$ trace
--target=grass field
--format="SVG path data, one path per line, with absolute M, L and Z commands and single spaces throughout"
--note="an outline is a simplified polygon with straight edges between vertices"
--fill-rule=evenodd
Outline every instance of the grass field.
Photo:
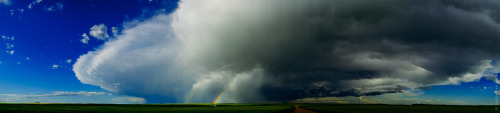
M 495 110 L 495 106 L 469 106 L 437 105 L 361 105 L 339 104 L 303 104 L 298 107 L 310 110 L 320 113 L 500 113 L 500 110 Z
M 281 112 L 288 113 L 293 112 L 293 106 L 288 104 L 225 104 L 217 105 L 217 107 L 211 107 L 210 104 L 146 104 L 134 105 L 112 104 L 0 104 L 0 112 L 17 112 L 21 113 L 46 112 L 104 112 L 108 113 L 111 112 L 146 112 L 151 113 L 151 112 L 174 113 L 277 113 Z
M 292 107 L 296 104 L 218 104 L 217 107 L 211 107 L 210 104 L 132 104 L 0 104 L 0 112 L 36 113 L 39 112 L 95 112 L 119 112 L 123 113 L 132 112 L 145 112 L 152 113 L 156 112 L 169 113 L 293 113 L 294 108 Z M 339 104 L 298 104 L 299 107 L 321 113 L 500 113 L 500 111 L 495 110 L 495 106 L 473 106 L 429 105 L 361 105 Z

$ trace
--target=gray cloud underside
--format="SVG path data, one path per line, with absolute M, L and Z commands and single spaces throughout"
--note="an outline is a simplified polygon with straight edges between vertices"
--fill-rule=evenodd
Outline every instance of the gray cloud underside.
M 65 92 L 57 91 L 59 92 L 55 92 L 48 94 L 33 95 L 33 94 L 29 95 L 19 94 L 0 94 L 0 102 L 5 103 L 31 103 L 35 102 L 48 103 L 105 103 L 126 104 L 143 104 L 147 102 L 142 98 L 127 96 L 112 96 L 112 94 L 103 92 L 88 92 L 84 91 L 74 92 Z
M 500 2 L 493 0 L 476 1 L 454 0 L 429 1 L 391 0 L 374 1 L 366 0 L 358 0 L 342 1 L 338 0 L 286 1 L 267 1 L 263 0 L 241 1 L 237 0 L 227 1 L 208 1 L 184 0 L 179 3 L 179 9 L 169 16 L 160 15 L 144 22 L 134 23 L 138 26 L 123 29 L 123 34 L 108 42 L 101 48 L 80 57 L 74 66 L 74 70 L 78 78 L 84 83 L 100 86 L 107 90 L 135 95 L 161 95 L 169 97 L 176 97 L 179 103 L 186 99 L 192 102 L 210 102 L 218 93 L 224 92 L 223 102 L 284 101 L 307 97 L 375 95 L 429 86 L 473 81 L 485 76 L 495 79 L 484 72 L 498 66 L 490 61 L 499 58 L 500 52 L 496 50 L 500 45 L 495 43 L 500 41 L 499 23 L 500 19 Z
M 50 94 L 34 95 L 27 95 L 11 94 L 0 94 L 0 95 L 5 96 L 9 96 L 26 97 L 34 98 L 39 97 L 43 97 L 60 96 L 93 96 L 104 95 L 107 93 L 103 92 L 91 92 L 82 91 L 78 92 L 55 92 Z

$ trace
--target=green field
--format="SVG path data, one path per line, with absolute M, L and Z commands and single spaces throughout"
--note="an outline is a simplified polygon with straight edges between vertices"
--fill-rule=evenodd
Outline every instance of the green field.
M 0 104 L 0 112 L 17 112 L 21 113 L 46 112 L 104 112 L 108 113 L 111 112 L 146 112 L 179 113 L 240 113 L 277 113 L 281 112 L 288 113 L 293 112 L 293 106 L 289 104 L 225 104 L 217 105 L 217 107 L 211 107 L 210 104 L 140 104 L 136 105 L 128 104 Z
M 495 110 L 495 106 L 470 106 L 448 105 L 363 105 L 341 104 L 303 104 L 298 107 L 310 110 L 320 113 L 500 113 L 500 110 Z
M 99 112 L 119 112 L 123 113 L 132 112 L 146 112 L 151 113 L 151 112 L 174 113 L 293 113 L 294 108 L 292 107 L 296 104 L 218 104 L 217 107 L 211 107 L 210 104 L 0 104 L 0 113 L 7 112 L 29 113 L 46 112 Z M 495 106 L 462 106 L 440 105 L 366 105 L 344 104 L 297 104 L 299 107 L 321 113 L 500 113 L 500 111 L 495 110 Z

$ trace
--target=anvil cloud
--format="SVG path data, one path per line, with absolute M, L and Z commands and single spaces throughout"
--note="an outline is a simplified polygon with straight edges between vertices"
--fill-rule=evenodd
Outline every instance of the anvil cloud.
M 496 80 L 487 71 L 496 67 L 492 61 L 499 58 L 500 36 L 500 2 L 493 0 L 472 1 L 462 0 L 381 0 L 377 1 L 363 0 L 249 0 L 182 0 L 173 14 L 160 14 L 142 22 L 131 22 L 133 26 L 125 27 L 122 33 L 104 44 L 101 48 L 81 56 L 75 64 L 73 70 L 81 82 L 98 86 L 110 91 L 136 96 L 161 96 L 174 99 L 178 102 L 211 102 L 219 94 L 223 94 L 221 102 L 245 102 L 286 101 L 308 97 L 349 96 L 375 95 L 399 92 L 406 90 L 417 90 L 421 87 L 436 85 L 455 84 L 474 81 L 484 77 Z

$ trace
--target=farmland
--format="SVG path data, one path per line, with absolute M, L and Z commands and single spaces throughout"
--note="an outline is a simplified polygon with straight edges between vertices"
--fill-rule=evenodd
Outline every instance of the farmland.
M 392 105 L 374 104 L 370 105 L 348 104 L 219 104 L 215 107 L 213 107 L 209 104 L 0 104 L 0 112 L 14 112 L 23 113 L 28 112 L 32 113 L 43 112 L 95 112 L 93 113 L 116 112 L 126 113 L 133 112 L 142 112 L 157 113 L 161 112 L 174 113 L 293 113 L 296 105 L 301 108 L 320 113 L 474 113 L 472 112 L 481 113 L 500 113 L 500 111 L 495 110 L 495 106 L 469 106 L 447 105 Z
M 29 112 L 33 113 L 34 112 L 95 112 L 99 113 L 106 112 L 119 112 L 123 113 L 130 112 L 157 112 L 180 113 L 198 113 L 202 112 L 207 113 L 232 113 L 236 112 L 241 113 L 265 113 L 288 112 L 293 112 L 293 106 L 285 104 L 225 104 L 217 105 L 217 107 L 211 107 L 210 104 L 0 104 L 0 112 L 17 112 L 21 113 Z
M 302 108 L 308 109 L 320 113 L 500 113 L 500 111 L 495 110 L 495 106 L 477 106 L 447 105 L 391 105 L 375 104 L 371 105 L 347 104 L 303 104 L 298 106 Z

